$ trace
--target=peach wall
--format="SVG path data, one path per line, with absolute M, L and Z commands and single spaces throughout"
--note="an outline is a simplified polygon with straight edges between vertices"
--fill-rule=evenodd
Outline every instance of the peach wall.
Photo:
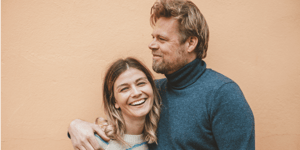
M 71 143 L 66 134 L 68 126 L 71 120 L 78 118 L 92 122 L 98 116 L 104 116 L 101 101 L 101 88 L 103 75 L 108 64 L 118 57 L 135 56 L 151 67 L 151 53 L 147 46 L 151 39 L 152 30 L 149 24 L 149 11 L 155 0 L 125 0 L 101 1 L 60 0 L 42 1 L 31 0 L 27 1 L 19 0 L 2 0 L 1 12 L 2 30 L 1 60 L 2 74 L 2 105 L 1 109 L 2 135 L 1 143 L 3 150 L 11 150 L 54 149 L 61 150 L 72 149 Z M 300 150 L 300 66 L 300 0 L 254 0 L 250 1 L 230 0 L 217 0 L 213 1 L 197 0 L 196 4 L 204 14 L 209 24 L 211 35 L 208 56 L 205 60 L 209 68 L 213 68 L 236 81 L 242 89 L 255 115 L 256 129 L 256 149 L 261 150 Z M 164 76 L 155 74 L 156 78 L 160 78 Z
M 2 108 L 1 101 L 1 94 L 2 92 L 1 91 L 3 90 L 0 90 L 0 149 L 1 150 L 1 146 L 2 148 L 1 143 L 2 143 L 1 140 L 2 142 L 1 138 L 2 132 L 1 134 L 2 126 L 2 118 L 1 120 L 2 116 L 1 113 L 2 115 L 1 106 Z M 1 22 L 1 0 L 0 1 L 0 25 L 2 25 Z M 0 45 L 0 61 L 2 57 L 1 54 L 1 43 Z M 0 78 L 1 76 L 1 64 L 0 66 Z M 1 89 L 1 78 L 0 80 L 0 89 Z M 1 32 L 0 34 L 0 40 L 1 38 Z M 1 26 L 0 29 L 1 31 Z

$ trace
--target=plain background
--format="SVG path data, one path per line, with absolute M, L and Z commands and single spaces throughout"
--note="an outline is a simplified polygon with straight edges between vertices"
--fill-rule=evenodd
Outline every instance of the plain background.
M 151 40 L 152 29 L 149 22 L 150 9 L 155 0 L 86 0 L 2 0 L 1 14 L 2 28 L 1 62 L 2 72 L 2 104 L 1 109 L 2 137 L 1 142 L 3 150 L 30 150 L 34 149 L 53 150 L 72 150 L 72 145 L 67 136 L 68 125 L 73 119 L 78 118 L 93 122 L 97 116 L 104 116 L 102 105 L 102 81 L 107 66 L 113 61 L 121 57 L 133 56 L 142 60 L 147 66 L 151 67 L 151 52 L 147 47 Z M 206 18 L 210 29 L 210 40 L 207 58 L 205 60 L 209 67 L 223 74 L 237 82 L 241 88 L 254 113 L 256 134 L 256 150 L 300 150 L 300 58 L 300 0 L 294 0 L 196 0 L 194 1 Z M 155 74 L 155 78 L 162 78 L 162 75 Z

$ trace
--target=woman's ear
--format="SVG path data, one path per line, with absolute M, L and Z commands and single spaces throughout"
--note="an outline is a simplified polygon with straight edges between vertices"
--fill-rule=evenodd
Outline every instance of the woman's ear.
M 191 53 L 192 52 L 194 51 L 198 43 L 198 38 L 195 36 L 191 36 L 187 39 L 186 43 L 187 41 L 188 47 L 187 52 Z
M 116 103 L 115 104 L 115 108 L 118 109 L 121 107 Z

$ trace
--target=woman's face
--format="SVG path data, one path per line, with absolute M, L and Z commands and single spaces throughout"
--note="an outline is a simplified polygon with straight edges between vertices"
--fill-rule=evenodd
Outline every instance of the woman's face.
M 145 74 L 141 71 L 137 69 L 133 68 L 129 68 L 118 77 L 114 84 L 114 94 L 116 102 L 115 104 L 115 108 L 120 108 L 123 116 L 125 118 L 123 119 L 128 118 L 134 119 L 141 118 L 143 119 L 148 114 L 152 107 L 153 103 L 153 91 L 152 87 Z

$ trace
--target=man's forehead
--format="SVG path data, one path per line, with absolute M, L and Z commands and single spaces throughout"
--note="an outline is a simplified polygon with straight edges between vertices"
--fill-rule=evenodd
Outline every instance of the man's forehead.
M 175 35 L 178 31 L 178 22 L 177 20 L 173 18 L 168 18 L 162 17 L 158 19 L 153 28 L 152 36 L 160 35 L 163 36 L 167 36 L 167 35 L 175 33 Z
M 161 28 L 163 27 L 167 27 L 167 28 L 172 26 L 176 26 L 177 28 L 178 22 L 175 18 L 172 17 L 168 18 L 164 17 L 160 17 L 157 21 L 154 26 L 154 28 L 157 27 Z

